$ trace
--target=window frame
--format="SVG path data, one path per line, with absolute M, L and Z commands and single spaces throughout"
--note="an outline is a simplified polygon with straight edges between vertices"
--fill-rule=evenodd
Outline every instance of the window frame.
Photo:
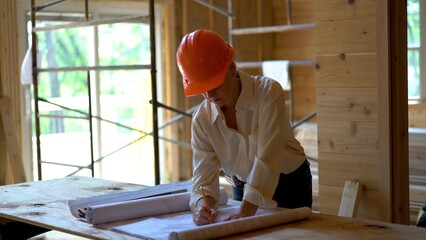
M 421 41 L 420 50 L 420 71 L 419 88 L 419 92 L 420 96 L 419 101 L 424 102 L 426 101 L 426 28 L 426 3 L 424 0 L 420 0 L 419 3 L 420 25 L 420 43 Z
M 422 30 L 426 28 L 426 2 L 423 0 L 419 0 L 419 21 L 420 27 L 419 25 L 420 31 L 420 46 L 418 47 L 411 47 L 407 46 L 407 52 L 411 50 L 418 50 L 419 52 L 419 67 L 420 71 L 419 80 L 419 98 L 417 99 L 407 99 L 411 102 L 426 102 L 426 30 Z

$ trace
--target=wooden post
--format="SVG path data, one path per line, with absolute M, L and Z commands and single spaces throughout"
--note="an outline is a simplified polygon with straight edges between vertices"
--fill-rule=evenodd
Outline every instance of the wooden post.
M 19 143 L 17 135 L 20 131 L 16 131 L 16 128 L 14 124 L 13 117 L 11 109 L 11 103 L 9 99 L 5 98 L 0 98 L 0 113 L 6 138 L 6 145 L 9 157 L 5 160 L 8 160 L 8 164 L 4 162 L 0 165 L 6 167 L 3 169 L 7 169 L 6 166 L 10 165 L 12 172 L 14 183 L 26 182 L 26 177 L 23 164 L 21 152 L 19 148 Z M 0 176 L 1 180 L 4 176 Z

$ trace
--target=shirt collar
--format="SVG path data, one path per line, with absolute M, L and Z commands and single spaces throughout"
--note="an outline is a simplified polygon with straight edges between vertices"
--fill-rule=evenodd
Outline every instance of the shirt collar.
M 240 72 L 241 85 L 242 87 L 241 92 L 236 105 L 237 109 L 239 107 L 245 108 L 251 111 L 255 110 L 254 109 L 255 98 L 254 97 L 254 82 L 253 77 L 244 72 Z
M 236 108 L 245 108 L 251 111 L 253 111 L 254 107 L 254 93 L 253 95 L 254 89 L 254 82 L 251 76 L 246 73 L 239 71 L 241 83 L 241 92 L 236 104 Z M 207 102 L 208 105 L 210 109 L 210 124 L 213 124 L 219 116 L 221 111 L 217 105 L 213 103 Z

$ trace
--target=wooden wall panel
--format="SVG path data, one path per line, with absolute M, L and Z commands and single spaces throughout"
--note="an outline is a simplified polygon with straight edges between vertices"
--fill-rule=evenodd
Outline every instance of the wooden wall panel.
M 320 190 L 320 196 L 321 200 L 319 202 L 319 206 L 320 212 L 325 212 L 329 214 L 338 215 L 341 200 L 342 196 L 342 190 L 344 185 L 344 181 L 340 187 L 326 186 L 322 186 Z M 376 191 L 363 190 L 360 197 L 358 212 L 357 217 L 360 218 L 374 220 L 379 220 L 377 216 L 379 215 L 379 211 L 377 207 L 378 203 L 378 196 Z
M 277 59 L 300 60 L 315 60 L 315 39 L 314 37 L 315 33 L 315 29 L 304 29 L 306 30 L 291 31 L 287 32 L 277 33 L 275 37 L 275 47 L 274 58 Z
M 355 1 L 319 0 L 315 3 L 316 36 L 315 34 L 317 69 L 317 105 L 319 173 L 319 210 L 324 213 L 337 214 L 339 208 L 344 185 L 344 181 L 357 179 L 364 186 L 358 211 L 358 217 L 376 220 L 380 219 L 379 206 L 379 191 L 381 187 L 378 181 L 379 164 L 378 157 L 379 136 L 378 113 L 378 101 L 376 17 L 376 1 Z
M 344 154 L 344 156 L 340 154 L 321 152 L 321 162 L 320 169 L 321 173 L 320 184 L 329 186 L 340 187 L 344 186 L 344 182 L 347 180 L 357 180 L 363 183 L 365 190 L 370 190 L 377 191 L 379 187 L 378 185 L 376 173 L 378 170 L 377 160 L 377 155 L 370 156 L 366 155 L 365 156 Z M 352 171 L 348 171 L 349 168 Z
M 341 1 L 343 0 L 322 0 L 321 3 L 316 5 L 315 12 L 315 17 L 317 21 L 325 21 L 342 19 L 355 18 L 370 18 L 376 16 L 376 2 L 371 0 Z
M 349 88 L 347 87 L 354 88 L 361 87 L 376 88 L 378 84 L 377 81 L 377 65 L 371 63 L 377 61 L 377 55 L 373 53 L 371 54 L 364 54 L 360 55 L 356 54 L 345 54 L 326 55 L 318 56 L 316 60 L 319 66 L 317 72 L 317 84 L 319 88 L 328 88 L 332 87 Z
M 300 66 L 293 66 L 291 70 L 291 74 L 293 86 L 293 91 L 294 115 L 294 119 L 297 121 L 316 111 L 316 87 L 315 70 L 314 66 L 310 65 L 304 65 Z M 316 121 L 315 117 L 312 121 Z
M 377 120 L 377 88 L 358 88 L 318 88 L 317 93 L 317 102 L 318 116 L 324 121 L 332 121 L 337 120 L 354 121 Z
M 314 0 L 291 0 L 291 24 L 309 23 L 313 23 L 315 20 L 315 16 L 316 12 L 315 11 Z M 287 24 L 287 1 L 279 0 L 273 0 L 272 5 L 274 10 L 274 14 L 275 24 Z
M 273 59 L 282 60 L 315 60 L 315 28 L 309 29 L 282 32 L 274 34 L 274 38 Z M 312 65 L 304 65 L 300 66 L 296 65 L 291 66 L 291 76 L 293 84 L 294 118 L 297 121 L 316 111 L 316 90 L 315 67 L 313 63 Z M 315 19 L 314 0 L 293 0 L 291 3 L 291 24 L 295 24 L 314 23 Z M 284 25 L 288 24 L 287 17 L 287 1 L 273 0 L 272 5 L 274 16 L 274 25 Z M 310 120 L 315 122 L 316 118 Z
M 327 54 L 354 53 L 372 53 L 376 52 L 376 18 L 355 18 L 353 19 L 348 19 L 335 21 L 319 22 L 316 23 L 316 51 L 318 55 Z
M 244 1 L 239 0 L 233 1 L 233 5 L 235 17 L 233 21 L 233 29 L 243 28 L 247 28 L 273 25 L 273 16 L 270 2 L 265 2 L 257 0 L 248 0 Z M 273 34 L 267 33 L 269 34 L 261 34 L 239 35 L 233 37 L 233 44 L 236 50 L 235 57 L 236 61 L 259 61 L 272 59 L 273 49 Z
M 322 121 L 324 120 L 318 122 L 319 135 L 318 138 L 318 146 L 321 153 L 336 153 L 345 154 L 342 158 L 342 162 L 346 158 L 346 154 L 363 156 L 377 156 L 378 142 L 378 131 L 377 122 L 373 121 L 369 122 L 353 121 Z M 356 171 L 356 169 L 350 169 L 350 171 Z

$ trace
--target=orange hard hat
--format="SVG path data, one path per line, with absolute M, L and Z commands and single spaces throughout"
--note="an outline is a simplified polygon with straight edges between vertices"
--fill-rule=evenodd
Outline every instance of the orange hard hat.
M 210 30 L 200 29 L 202 30 L 197 30 L 184 36 L 179 46 L 176 54 L 178 67 L 182 75 L 184 89 L 186 96 L 194 96 L 209 91 L 218 87 L 224 82 L 228 69 L 233 60 L 234 52 L 233 47 L 229 44 L 218 34 Z

